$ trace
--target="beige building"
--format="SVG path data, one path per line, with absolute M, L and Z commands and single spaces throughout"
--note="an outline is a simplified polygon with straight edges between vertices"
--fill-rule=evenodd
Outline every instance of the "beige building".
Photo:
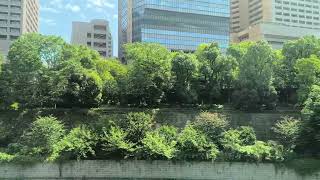
M 231 0 L 231 38 L 232 42 L 239 42 L 247 40 L 257 41 L 258 40 L 266 40 L 275 48 L 281 48 L 284 42 L 288 40 L 292 40 L 307 35 L 313 35 L 320 36 L 320 0 Z
M 6 56 L 8 52 L 10 46 L 12 42 L 18 38 L 21 34 L 26 33 L 38 32 L 39 24 L 39 9 L 40 7 L 39 0 L 0 0 L 0 52 Z
M 111 32 L 109 26 L 109 22 L 105 20 L 101 20 L 98 19 L 94 20 L 90 21 L 92 22 L 73 22 L 72 27 L 72 32 L 71 43 L 74 44 L 82 45 L 86 45 L 99 52 L 100 55 L 106 57 L 112 57 L 113 53 L 113 48 L 112 37 Z

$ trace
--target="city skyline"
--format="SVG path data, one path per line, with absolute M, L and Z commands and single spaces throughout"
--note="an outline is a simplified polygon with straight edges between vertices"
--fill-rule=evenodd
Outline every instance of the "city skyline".
M 68 42 L 71 43 L 72 21 L 80 21 L 89 22 L 93 19 L 104 19 L 109 21 L 112 35 L 114 37 L 118 36 L 118 19 L 117 8 L 118 4 L 116 0 L 40 0 L 40 29 L 39 33 L 46 35 L 53 35 L 60 36 Z M 113 42 L 114 46 L 113 51 L 113 56 L 117 56 L 118 52 L 118 38 L 113 38 Z

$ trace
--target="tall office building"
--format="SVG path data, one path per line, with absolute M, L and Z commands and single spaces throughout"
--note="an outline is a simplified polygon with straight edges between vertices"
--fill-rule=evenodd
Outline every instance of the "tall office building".
M 0 52 L 6 56 L 8 52 L 10 46 L 12 42 L 18 38 L 21 34 L 26 33 L 38 32 L 39 24 L 39 10 L 40 6 L 39 4 L 39 0 L 0 0 Z
M 98 51 L 101 56 L 108 57 L 112 57 L 113 48 L 112 37 L 109 25 L 109 22 L 105 20 L 96 19 L 89 22 L 73 22 L 72 25 L 72 32 L 71 43 L 73 44 L 84 45 L 88 46 L 97 51 Z
M 320 36 L 320 0 L 231 0 L 231 38 L 233 42 L 238 42 L 246 40 L 253 40 L 253 41 L 265 39 L 275 48 L 281 48 L 285 41 L 292 40 L 307 35 L 313 35 Z
M 221 48 L 226 49 L 229 43 L 230 4 L 229 0 L 144 0 L 119 0 L 119 57 L 123 56 L 122 46 L 127 43 L 134 42 L 146 42 L 159 43 L 166 46 L 169 50 L 195 51 L 199 45 L 203 43 L 218 42 Z

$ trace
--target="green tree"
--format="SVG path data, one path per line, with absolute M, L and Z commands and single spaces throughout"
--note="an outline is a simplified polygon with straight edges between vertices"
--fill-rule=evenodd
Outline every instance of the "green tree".
M 80 66 L 75 63 L 69 62 L 71 63 L 67 65 L 58 73 L 60 74 L 56 77 L 60 80 L 57 87 L 60 91 L 57 95 L 61 101 L 58 105 L 65 107 L 98 107 L 102 101 L 102 93 L 103 83 L 99 75 L 96 71 L 92 70 L 87 70 Z
M 21 155 L 33 156 L 38 157 L 40 158 L 49 156 L 53 152 L 54 146 L 57 143 L 62 139 L 65 134 L 65 130 L 64 126 L 60 121 L 53 117 L 39 117 L 31 124 L 30 128 L 26 130 L 20 139 L 20 143 L 22 146 L 19 153 Z
M 128 71 L 126 66 L 120 63 L 120 61 L 112 59 L 101 59 L 97 61 L 96 66 L 97 71 L 103 81 L 104 86 L 103 87 L 103 95 L 102 100 L 103 98 L 104 103 L 115 104 L 121 102 L 123 102 L 125 99 L 126 86 L 127 78 Z
M 277 99 L 276 96 L 277 94 L 273 85 L 273 64 L 275 60 L 275 56 L 273 52 L 271 47 L 265 41 L 261 41 L 249 47 L 247 52 L 242 59 L 241 63 L 240 63 L 238 88 L 240 89 L 239 91 L 234 93 L 234 103 L 237 108 L 249 109 L 253 108 L 254 109 L 260 108 L 261 106 L 265 106 L 272 109 L 275 105 Z M 241 97 L 251 98 L 244 101 L 240 101 L 245 99 Z
M 189 104 L 196 103 L 198 97 L 195 85 L 195 81 L 197 80 L 199 64 L 195 56 L 191 54 L 186 54 L 182 52 L 180 52 L 175 54 L 173 59 L 172 62 L 172 72 L 174 84 L 173 85 L 173 94 L 169 97 L 170 101 Z
M 307 58 L 309 58 L 312 54 L 317 55 L 320 50 L 320 40 L 313 36 L 307 36 L 297 40 L 291 41 L 286 42 L 283 47 L 282 49 L 283 59 L 282 63 L 280 65 L 280 72 L 283 85 L 284 96 L 290 97 L 295 91 L 298 87 L 298 85 L 296 81 L 295 82 L 296 76 L 296 71 L 295 66 L 298 59 Z
M 319 78 L 320 72 L 320 60 L 317 56 L 313 55 L 309 58 L 298 59 L 295 65 L 296 75 L 296 81 L 298 85 L 299 89 L 298 90 L 299 100 L 300 104 L 303 104 L 308 97 L 310 91 L 313 85 L 318 84 L 320 83 L 320 76 Z
M 128 81 L 128 85 L 127 92 L 129 96 L 131 103 L 138 105 L 153 105 L 161 103 L 165 97 L 165 92 L 169 89 L 170 85 L 171 71 L 171 55 L 167 48 L 157 44 L 147 43 L 134 43 L 125 45 L 125 58 L 129 65 Z
M 215 101 L 223 101 L 222 94 L 223 90 L 228 91 L 232 86 L 234 80 L 236 76 L 236 71 L 238 64 L 235 59 L 230 56 L 222 56 L 217 43 L 212 43 L 210 44 L 204 44 L 200 45 L 196 53 L 198 59 L 200 63 L 200 81 L 199 94 L 201 94 L 200 100 L 205 103 L 212 103 Z
M 244 41 L 239 43 L 233 44 L 232 44 L 228 47 L 227 51 L 227 55 L 229 55 L 233 57 L 237 60 L 238 63 L 240 63 L 243 57 L 247 52 L 250 46 L 254 45 L 254 43 L 250 41 Z
M 0 76 L 0 91 L 4 93 L 1 98 L 8 106 L 16 102 L 21 104 L 22 107 L 45 106 L 48 102 L 50 95 L 46 87 L 50 86 L 48 83 L 51 78 L 51 71 L 61 58 L 61 52 L 65 44 L 65 42 L 60 38 L 52 36 L 44 36 L 37 34 L 27 34 L 22 36 L 11 45 L 7 62 L 4 66 Z
M 296 148 L 298 152 L 308 153 L 312 153 L 313 154 L 318 155 L 320 149 L 320 99 L 320 86 L 315 85 L 311 87 L 311 91 L 305 103 L 305 107 L 302 111 L 303 116 L 304 114 L 304 119 L 302 122 L 301 128 L 297 141 L 297 148 Z

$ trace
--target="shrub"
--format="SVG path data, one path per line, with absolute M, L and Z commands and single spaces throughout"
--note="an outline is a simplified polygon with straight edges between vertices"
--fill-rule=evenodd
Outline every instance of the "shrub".
M 238 144 L 242 146 L 250 145 L 254 145 L 256 142 L 256 136 L 254 131 L 252 127 L 250 127 L 242 126 L 237 129 L 233 129 L 228 131 L 224 133 L 222 139 L 220 139 L 220 143 L 225 147 L 234 146 L 232 145 Z
M 297 138 L 299 134 L 301 123 L 300 121 L 295 119 L 292 117 L 291 117 L 285 116 L 287 117 L 282 117 L 282 120 L 276 123 L 274 127 L 271 129 L 275 132 L 280 143 L 284 145 L 287 149 L 294 149 L 294 148 L 296 141 Z
M 100 138 L 102 146 L 103 151 L 108 155 L 112 155 L 112 157 L 118 157 L 122 158 L 124 157 L 126 158 L 135 151 L 135 144 L 130 142 L 126 139 L 128 134 L 128 133 L 118 127 L 112 126 L 109 130 L 105 129 L 104 128 L 103 133 Z
M 5 153 L 0 152 L 0 163 L 7 163 L 12 162 L 15 157 L 16 156 Z
M 254 145 L 256 141 L 256 135 L 254 129 L 251 127 L 241 126 L 243 127 L 238 128 L 239 134 L 240 132 L 240 136 L 241 144 L 244 145 Z
M 144 155 L 146 158 L 155 159 L 171 159 L 174 157 L 176 150 L 176 145 L 177 129 L 173 127 L 167 126 L 163 126 L 158 129 L 152 132 L 148 132 L 145 137 L 142 141 L 143 145 L 143 149 Z
M 129 113 L 125 119 L 123 119 L 120 125 L 121 128 L 125 130 L 128 134 L 127 133 L 127 138 L 130 142 L 137 143 L 141 143 L 141 141 L 145 136 L 148 131 L 150 131 L 153 125 L 153 120 L 152 116 L 143 112 L 138 112 L 140 113 Z
M 62 140 L 55 144 L 53 154 L 49 157 L 48 161 L 54 161 L 61 158 L 72 158 L 70 159 L 77 158 L 75 159 L 87 158 L 91 155 L 95 155 L 94 147 L 96 146 L 98 138 L 96 134 L 91 131 L 90 129 L 85 126 L 80 126 L 82 127 L 75 128 L 71 130 L 69 134 L 65 136 Z
M 215 144 L 212 143 L 208 141 L 206 136 L 201 132 L 196 130 L 192 125 L 187 125 L 179 135 L 177 143 L 178 157 L 179 159 L 188 160 L 207 160 L 212 159 L 212 160 L 216 159 L 217 156 L 219 152 Z
M 219 137 L 220 139 L 222 133 L 226 131 L 227 127 L 229 126 L 229 122 L 227 121 L 226 117 L 217 113 L 201 112 L 196 118 L 194 123 L 193 124 L 194 128 L 204 133 L 210 140 L 216 144 L 218 143 Z
M 55 118 L 50 116 L 51 117 L 41 117 L 37 118 L 35 122 L 32 123 L 29 129 L 24 132 L 20 140 L 20 144 L 21 148 L 19 154 L 34 156 L 45 157 L 51 154 L 53 150 L 54 145 L 65 135 L 65 132 L 64 125 L 59 121 Z
M 240 127 L 240 128 L 227 131 L 221 140 L 224 149 L 223 150 L 222 158 L 229 161 L 247 161 L 251 162 L 272 161 L 278 161 L 283 160 L 283 150 L 282 146 L 276 144 L 271 142 L 267 143 L 260 141 L 256 141 L 255 133 L 252 128 L 248 127 Z

